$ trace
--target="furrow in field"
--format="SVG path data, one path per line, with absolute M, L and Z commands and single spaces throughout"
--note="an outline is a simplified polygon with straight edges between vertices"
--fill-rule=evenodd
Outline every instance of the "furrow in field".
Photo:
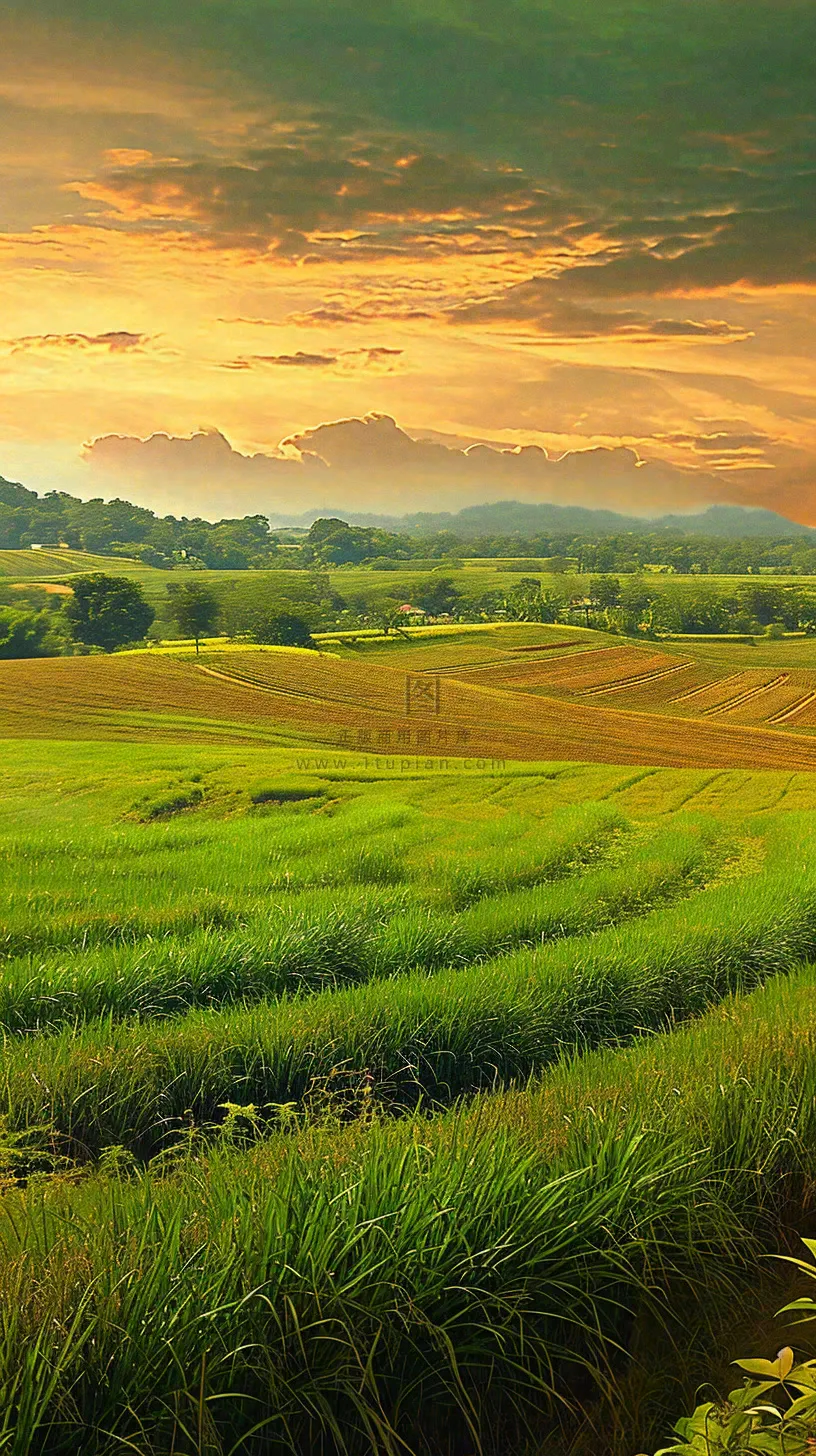
M 704 716 L 709 717 L 730 712 L 747 704 L 787 683 L 789 674 L 783 673 L 766 682 L 752 685 L 722 702 L 704 710 Z
M 779 714 L 783 714 L 794 704 L 801 701 L 803 694 L 802 673 L 791 673 L 784 682 L 755 698 L 748 699 L 744 704 L 736 706 L 728 712 L 728 721 L 752 726 L 757 725 L 771 726 L 773 721 Z
M 576 649 L 532 662 L 509 658 L 491 665 L 488 673 L 494 686 L 521 687 L 529 683 L 536 686 L 547 685 L 570 687 L 576 681 L 595 682 L 609 680 L 619 675 L 622 668 L 634 661 L 635 666 L 643 665 L 644 656 L 638 648 L 614 647 Z M 480 682 L 483 676 L 478 668 L 462 665 L 455 675 L 463 682 L 470 681 L 471 673 L 479 673 Z M 647 664 L 651 659 L 651 655 L 647 655 Z
M 717 679 L 713 683 L 709 681 L 702 684 L 671 698 L 671 703 L 678 703 L 685 702 L 702 695 L 708 691 L 721 690 L 731 683 L 736 681 L 742 677 L 743 673 L 739 671 Z
M 618 700 L 620 704 L 630 710 L 640 712 L 660 712 L 679 715 L 683 710 L 682 704 L 675 706 L 674 699 L 676 695 L 677 683 L 675 674 L 657 676 L 650 681 L 635 683 L 626 689 Z M 710 673 L 707 677 L 696 662 L 691 669 L 691 675 L 684 681 L 696 684 L 692 691 L 709 686 L 712 679 Z
M 788 721 L 799 714 L 816 701 L 816 689 L 799 697 L 795 701 L 766 720 L 770 724 L 777 724 Z
M 270 684 L 246 672 L 220 670 L 200 664 L 196 664 L 197 671 L 233 686 L 238 685 L 242 688 L 274 695 L 280 697 L 297 699 L 312 704 L 324 704 L 330 700 L 325 697 L 316 695 L 307 691 Z M 354 701 L 345 700 L 338 696 L 334 701 Z
M 663 668 L 650 672 L 637 674 L 617 680 L 610 684 L 584 689 L 579 696 L 597 696 L 625 691 L 630 688 L 636 688 L 674 676 L 679 673 L 691 670 L 695 665 L 691 660 L 667 668 Z

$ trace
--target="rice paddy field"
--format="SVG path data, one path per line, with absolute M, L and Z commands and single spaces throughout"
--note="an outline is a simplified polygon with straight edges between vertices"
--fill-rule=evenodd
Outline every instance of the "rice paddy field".
M 813 1356 L 808 1326 L 786 1333 L 773 1311 L 803 1292 L 798 1270 L 766 1256 L 793 1253 L 816 1228 L 816 742 L 807 730 L 808 667 L 778 659 L 754 667 L 568 629 L 521 626 L 421 634 L 398 643 L 334 644 L 321 654 L 240 646 L 0 664 L 0 1452 L 156 1456 L 648 1456 L 669 1443 L 672 1423 L 694 1407 L 700 1386 L 733 1387 L 733 1358 L 772 1355 L 786 1342 Z

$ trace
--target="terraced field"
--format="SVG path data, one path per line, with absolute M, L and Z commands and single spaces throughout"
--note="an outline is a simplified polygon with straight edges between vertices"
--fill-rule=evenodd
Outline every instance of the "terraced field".
M 668 651 L 634 645 L 576 646 L 569 651 L 556 650 L 519 663 L 506 659 L 474 669 L 467 665 L 453 670 L 462 681 L 487 683 L 504 690 L 582 701 L 602 699 L 628 709 L 727 722 L 740 725 L 811 729 L 816 726 L 816 669 L 784 666 L 782 643 L 777 653 L 780 666 L 730 669 L 726 660 L 721 665 L 685 654 L 678 648 Z
M 803 734 L 727 724 L 722 716 L 700 715 L 691 734 L 670 716 L 614 709 L 624 695 L 611 692 L 622 678 L 628 692 L 638 671 L 654 689 L 656 672 L 676 685 L 685 680 L 672 658 L 634 648 L 589 649 L 543 663 L 526 654 L 526 667 L 511 667 L 515 688 L 484 685 L 487 671 L 466 682 L 457 674 L 408 673 L 380 662 L 288 649 L 208 650 L 199 657 L 145 652 L 102 657 L 8 661 L 0 664 L 0 731 L 6 736 L 131 738 L 209 742 L 300 741 L 377 753 L 456 755 L 478 759 L 550 759 L 640 764 L 809 770 L 816 768 L 816 741 Z M 559 675 L 549 694 L 518 691 L 519 680 L 527 673 L 537 681 L 544 671 Z M 575 672 L 580 691 L 564 687 L 564 676 Z

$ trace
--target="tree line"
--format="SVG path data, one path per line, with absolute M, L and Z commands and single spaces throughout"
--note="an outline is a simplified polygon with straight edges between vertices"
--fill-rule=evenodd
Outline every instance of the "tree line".
M 0 659 L 110 652 L 167 636 L 193 640 L 198 653 L 201 639 L 219 634 L 254 642 L 314 648 L 311 625 L 331 625 L 344 599 L 335 597 L 322 577 L 307 576 L 288 596 L 276 579 L 253 574 L 242 591 L 227 584 L 220 590 L 192 577 L 168 587 L 160 621 L 138 582 L 106 573 L 92 573 L 71 578 L 71 593 L 65 597 L 50 595 L 34 584 L 15 594 L 21 603 L 0 604 Z
M 271 530 L 266 515 L 256 514 L 213 522 L 198 518 L 157 517 L 154 512 L 121 499 L 84 501 L 57 490 L 42 495 L 0 478 L 0 549 L 26 549 L 33 545 L 60 546 L 97 554 L 130 557 L 163 569 L 200 567 L 235 570 L 282 567 L 306 570 L 363 566 L 376 570 L 397 570 L 409 563 L 450 564 L 462 558 L 534 560 L 550 571 L 632 574 L 655 564 L 684 575 L 740 575 L 761 573 L 816 574 L 816 548 L 807 537 L 732 539 L 664 530 L 593 535 L 558 532 L 495 534 L 465 539 L 446 529 L 422 536 L 351 524 L 340 518 L 319 518 L 303 536 L 294 538 L 291 532 Z
M 794 631 L 816 634 L 816 588 L 774 584 L 768 581 L 742 582 L 730 590 L 721 584 L 656 582 L 646 577 L 621 578 L 611 574 L 565 579 L 563 588 L 525 573 L 486 592 L 469 590 L 441 572 L 419 576 L 404 597 L 358 591 L 345 597 L 324 571 L 254 573 L 245 579 L 223 581 L 190 577 L 169 584 L 158 614 L 135 581 L 102 573 L 73 577 L 68 598 L 47 596 L 39 586 L 26 588 L 20 605 L 0 605 L 0 657 L 28 657 L 92 651 L 111 651 L 153 639 L 180 638 L 194 641 L 198 652 L 201 639 L 219 635 L 255 643 L 314 647 L 314 632 L 379 628 L 387 634 L 404 630 L 408 602 L 430 621 L 510 621 L 572 624 L 643 639 L 677 634 L 775 636 Z

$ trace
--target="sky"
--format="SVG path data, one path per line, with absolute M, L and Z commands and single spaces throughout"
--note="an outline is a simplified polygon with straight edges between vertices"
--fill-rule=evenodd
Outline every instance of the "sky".
M 816 525 L 816 9 L 811 0 L 172 0 L 5 0 L 0 11 L 0 474 L 37 488 L 129 497 L 166 512 L 216 516 L 260 509 L 448 510 L 487 499 L 551 499 L 657 513 L 716 501 L 766 506 Z

